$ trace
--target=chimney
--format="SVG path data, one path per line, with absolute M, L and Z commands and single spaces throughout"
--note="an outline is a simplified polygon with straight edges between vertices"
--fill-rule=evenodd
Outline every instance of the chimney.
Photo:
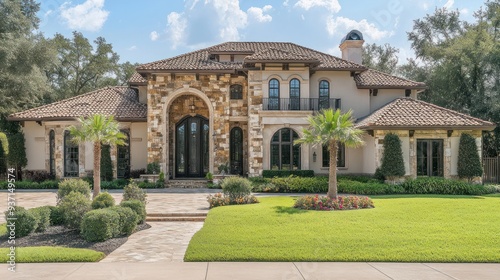
M 363 40 L 363 36 L 361 32 L 357 30 L 351 30 L 341 41 L 340 47 L 342 54 L 342 59 L 350 61 L 358 64 L 362 64 L 362 46 L 365 41 Z

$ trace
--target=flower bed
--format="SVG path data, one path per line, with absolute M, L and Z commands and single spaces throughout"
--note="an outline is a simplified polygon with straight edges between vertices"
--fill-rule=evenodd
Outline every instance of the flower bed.
M 374 208 L 373 201 L 369 197 L 351 196 L 340 196 L 335 199 L 330 198 L 326 196 L 312 195 L 306 195 L 298 198 L 295 203 L 293 207 L 308 210 L 320 210 L 324 211 L 341 210 L 350 210 L 366 208 Z

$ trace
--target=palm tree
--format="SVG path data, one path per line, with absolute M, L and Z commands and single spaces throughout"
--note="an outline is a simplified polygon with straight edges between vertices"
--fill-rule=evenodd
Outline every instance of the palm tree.
M 93 143 L 94 160 L 93 177 L 94 184 L 93 185 L 93 196 L 94 198 L 100 193 L 100 172 L 101 150 L 101 144 L 112 145 L 126 145 L 124 140 L 128 137 L 120 131 L 118 122 L 114 120 L 113 116 L 107 117 L 104 115 L 96 114 L 86 118 L 82 117 L 78 118 L 79 126 L 70 126 L 70 133 L 73 137 L 73 141 L 77 143 L 88 142 Z
M 363 131 L 354 127 L 354 121 L 352 117 L 352 111 L 350 110 L 343 115 L 340 110 L 327 109 L 322 111 L 318 114 L 307 118 L 310 125 L 308 129 L 303 129 L 303 137 L 296 142 L 301 143 L 305 143 L 317 145 L 327 145 L 330 152 L 329 165 L 329 186 L 327 196 L 331 198 L 337 198 L 337 152 L 339 143 L 343 143 L 347 147 L 359 147 L 365 143 L 362 139 Z

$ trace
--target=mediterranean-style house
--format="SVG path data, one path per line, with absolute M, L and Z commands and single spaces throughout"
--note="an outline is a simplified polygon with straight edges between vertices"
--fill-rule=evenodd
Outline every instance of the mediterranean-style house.
M 203 178 L 207 172 L 217 173 L 220 165 L 228 165 L 231 174 L 259 176 L 263 170 L 292 169 L 314 170 L 317 174 L 328 173 L 328 151 L 323 147 L 293 144 L 307 126 L 306 117 L 326 108 L 352 109 L 358 127 L 366 131 L 364 147 L 354 149 L 339 147 L 338 169 L 340 173 L 373 174 L 380 163 L 383 151 L 383 138 L 388 132 L 396 133 L 401 139 L 407 177 L 442 176 L 447 178 L 456 177 L 459 137 L 463 133 L 471 133 L 475 138 L 480 152 L 482 131 L 494 129 L 493 123 L 418 100 L 418 94 L 426 89 L 426 85 L 373 70 L 361 65 L 362 33 L 353 29 L 340 43 L 343 59 L 295 44 L 282 42 L 228 42 L 174 57 L 141 65 L 129 81 L 129 87 L 108 87 L 50 104 L 10 115 L 8 119 L 22 122 L 26 140 L 28 163 L 26 169 L 51 171 L 59 178 L 85 176 L 94 166 L 91 144 L 74 145 L 66 127 L 76 123 L 74 118 L 99 113 L 115 116 L 128 136 L 129 145 L 111 148 L 115 177 L 125 177 L 130 170 L 145 168 L 148 163 L 158 162 L 167 179 L 190 178 Z

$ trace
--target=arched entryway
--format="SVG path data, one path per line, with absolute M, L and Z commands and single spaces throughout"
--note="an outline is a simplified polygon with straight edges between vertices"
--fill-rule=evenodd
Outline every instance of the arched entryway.
M 175 127 L 175 175 L 177 178 L 188 177 L 204 177 L 207 172 L 209 172 L 209 128 L 208 119 L 200 115 L 196 115 L 194 116 L 188 116 L 180 120 Z

